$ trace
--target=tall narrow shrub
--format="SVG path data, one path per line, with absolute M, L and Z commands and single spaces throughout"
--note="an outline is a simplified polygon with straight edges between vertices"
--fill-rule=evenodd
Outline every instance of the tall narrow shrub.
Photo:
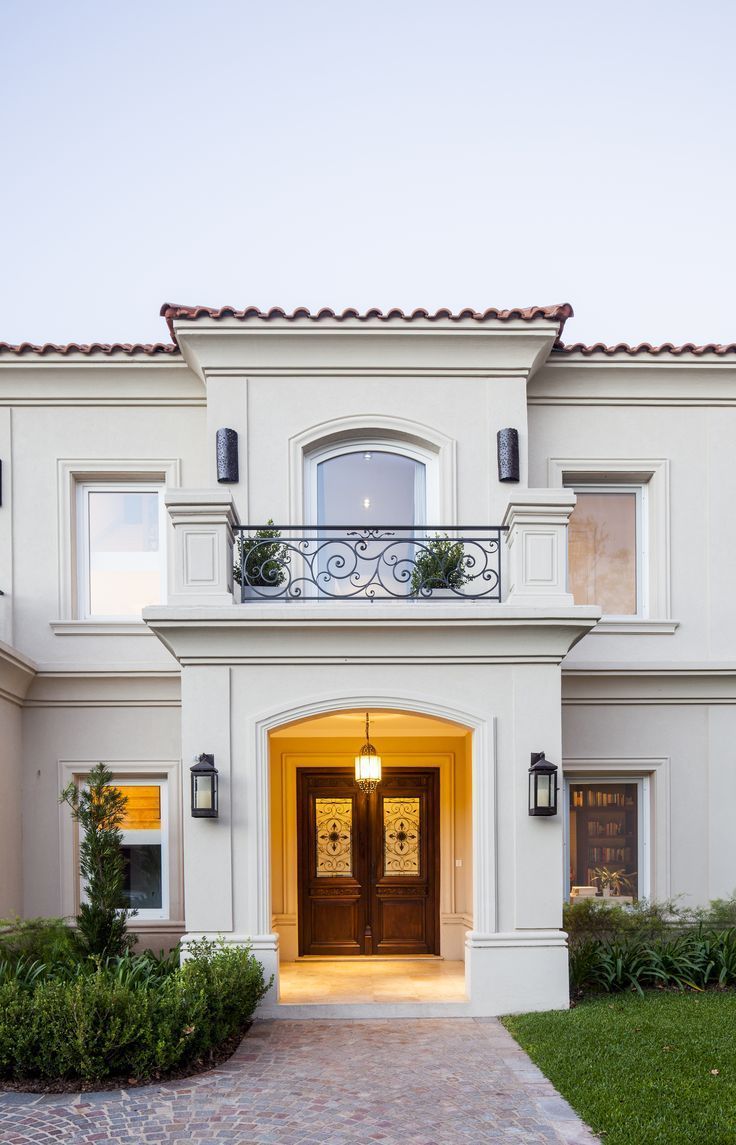
M 82 902 L 77 920 L 79 939 L 86 954 L 113 957 L 124 954 L 135 943 L 135 936 L 127 932 L 126 921 L 137 912 L 126 909 L 124 893 L 125 862 L 121 849 L 123 824 L 127 798 L 112 783 L 113 775 L 101 762 L 89 774 L 86 784 L 78 787 L 73 781 L 61 794 L 61 801 L 68 804 L 80 831 L 80 871 L 85 884 L 86 901 Z

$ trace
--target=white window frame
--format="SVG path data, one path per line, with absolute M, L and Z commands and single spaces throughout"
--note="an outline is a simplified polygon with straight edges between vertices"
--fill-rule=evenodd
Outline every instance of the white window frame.
M 161 844 L 161 864 L 162 904 L 161 908 L 137 908 L 136 918 L 141 920 L 168 919 L 170 907 L 169 838 L 169 812 L 168 783 L 165 777 L 120 778 L 115 777 L 112 786 L 130 787 L 139 786 L 159 786 L 161 795 L 161 830 L 122 830 L 122 845 L 129 845 Z
M 446 524 L 439 520 L 440 510 L 439 467 L 436 453 L 400 439 L 368 436 L 361 438 L 351 437 L 319 447 L 304 455 L 305 480 L 304 485 L 305 503 L 304 507 L 305 521 L 310 526 L 318 526 L 318 466 L 322 463 L 336 457 L 354 453 L 388 453 L 405 457 L 422 465 L 424 476 L 424 506 L 416 506 L 418 518 L 423 516 L 424 520 L 417 519 L 415 523 L 418 529 L 435 524 Z M 357 524 L 360 522 L 341 522 L 341 524 Z
M 650 776 L 645 774 L 629 774 L 619 775 L 587 773 L 573 774 L 569 773 L 563 776 L 563 814 L 564 892 L 565 901 L 570 901 L 570 817 L 569 813 L 570 787 L 588 784 L 599 786 L 619 786 L 623 784 L 637 784 L 637 859 L 638 899 L 649 899 L 651 895 L 651 821 L 652 817 Z
M 617 621 L 635 618 L 640 619 L 647 619 L 649 615 L 649 579 L 648 508 L 647 487 L 644 483 L 631 484 L 613 483 L 599 484 L 577 481 L 569 481 L 565 485 L 576 493 L 595 493 L 602 494 L 633 493 L 635 497 L 635 545 L 636 567 L 636 612 L 628 614 L 604 614 L 603 621 Z M 568 561 L 568 580 L 569 578 L 569 559 Z
M 150 481 L 124 482 L 111 480 L 88 482 L 80 481 L 76 483 L 77 535 L 76 585 L 77 589 L 77 616 L 83 620 L 102 622 L 137 622 L 141 620 L 140 614 L 121 613 L 117 614 L 90 613 L 89 495 L 93 493 L 156 493 L 158 500 L 160 604 L 166 604 L 167 573 L 166 514 L 164 496 L 165 487 L 162 481 Z
M 113 776 L 113 785 L 162 785 L 162 835 L 165 821 L 165 836 L 162 840 L 162 908 L 158 910 L 142 910 L 134 917 L 133 929 L 160 931 L 162 922 L 166 923 L 164 930 L 178 931 L 184 928 L 182 843 L 181 830 L 181 760 L 128 761 L 103 759 Z M 77 916 L 82 899 L 81 880 L 79 876 L 79 832 L 68 808 L 63 802 L 59 807 L 59 864 L 62 913 L 64 917 Z M 99 757 L 93 761 L 60 760 L 58 766 L 58 789 L 62 790 L 72 781 L 80 785 L 85 783 L 90 772 L 100 761 Z
M 643 571 L 646 588 L 646 614 L 626 617 L 604 617 L 588 636 L 612 634 L 673 634 L 679 626 L 679 621 L 672 618 L 671 607 L 670 483 L 670 466 L 668 458 L 570 458 L 550 457 L 548 461 L 548 483 L 550 488 L 603 486 L 609 489 L 616 486 L 639 486 L 647 503 L 642 519 L 642 538 L 646 554 L 646 567 Z
M 164 490 L 178 488 L 181 482 L 181 463 L 179 458 L 79 459 L 61 458 L 57 462 L 58 603 L 58 619 L 50 621 L 50 627 L 56 636 L 103 635 L 143 636 L 153 638 L 152 630 L 140 619 L 128 617 L 121 620 L 81 619 L 79 613 L 79 592 L 77 587 L 78 529 L 77 487 L 81 483 L 136 483 L 163 484 Z M 165 531 L 162 535 L 162 546 L 168 552 L 174 528 L 167 519 Z

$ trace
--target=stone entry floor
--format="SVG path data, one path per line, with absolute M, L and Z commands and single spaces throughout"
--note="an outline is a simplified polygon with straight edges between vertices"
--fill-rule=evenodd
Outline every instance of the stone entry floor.
M 281 1004 L 321 1003 L 346 1004 L 420 1002 L 466 1002 L 465 983 L 465 966 L 464 962 L 430 958 L 362 958 L 349 957 L 338 959 L 317 958 L 281 963 L 279 970 Z
M 217 1069 L 193 1079 L 121 1091 L 63 1095 L 0 1093 L 0 1142 L 4 1145 L 45 1145 L 52 1142 L 69 1145 L 281 1145 L 467 1145 L 490 1141 L 507 1145 L 583 1145 L 597 1141 L 496 1019 L 458 1019 L 299 1021 L 256 1021 L 234 1056 Z

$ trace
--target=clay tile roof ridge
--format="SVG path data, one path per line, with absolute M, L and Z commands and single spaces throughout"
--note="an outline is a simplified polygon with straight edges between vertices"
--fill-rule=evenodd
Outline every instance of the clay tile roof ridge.
M 302 320 L 317 322 L 328 320 L 340 322 L 350 320 L 363 322 L 374 321 L 434 321 L 447 320 L 455 322 L 470 320 L 478 322 L 519 320 L 530 321 L 541 319 L 559 323 L 560 335 L 567 319 L 573 316 L 573 307 L 568 303 L 507 309 L 489 308 L 481 312 L 469 307 L 455 312 L 448 308 L 441 308 L 432 313 L 425 308 L 417 308 L 409 312 L 395 307 L 384 311 L 376 307 L 361 311 L 353 307 L 338 311 L 325 307 L 313 312 L 308 307 L 300 306 L 289 312 L 280 307 L 273 307 L 265 311 L 255 306 L 248 306 L 241 309 L 228 305 L 216 308 L 199 305 L 186 305 L 175 303 L 163 303 L 160 313 L 167 321 L 171 335 L 175 339 L 174 322 L 178 320 L 196 320 L 200 318 L 219 320 L 228 318 L 243 321 L 254 319 L 266 322 L 278 319 L 288 322 Z
M 708 354 L 723 356 L 736 353 L 736 343 L 710 343 L 699 345 L 692 342 L 677 344 L 670 342 L 654 345 L 645 341 L 634 346 L 624 342 L 609 345 L 601 342 L 586 344 L 581 342 L 566 344 L 559 340 L 552 349 L 555 354 L 565 355 L 578 354 L 586 357 L 599 356 L 656 356 L 668 354 L 673 356 L 692 355 L 699 357 Z
M 168 355 L 180 353 L 177 345 L 168 343 L 77 343 L 73 342 L 64 344 L 51 343 L 37 344 L 26 342 L 15 344 L 0 341 L 0 354 L 4 353 L 20 356 L 28 355 L 45 356 L 56 354 L 62 355 L 79 354 L 86 356 L 97 354 L 108 356 L 119 354 L 130 356 L 142 355 L 152 357 L 163 354 Z

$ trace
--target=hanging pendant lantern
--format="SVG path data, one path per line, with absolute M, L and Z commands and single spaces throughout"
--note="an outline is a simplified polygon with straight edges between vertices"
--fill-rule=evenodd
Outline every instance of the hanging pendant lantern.
M 360 789 L 366 794 L 373 793 L 381 779 L 381 758 L 378 754 L 375 747 L 370 743 L 369 734 L 369 714 L 366 712 L 366 723 L 365 730 L 366 742 L 361 748 L 359 754 L 355 756 L 355 780 Z

